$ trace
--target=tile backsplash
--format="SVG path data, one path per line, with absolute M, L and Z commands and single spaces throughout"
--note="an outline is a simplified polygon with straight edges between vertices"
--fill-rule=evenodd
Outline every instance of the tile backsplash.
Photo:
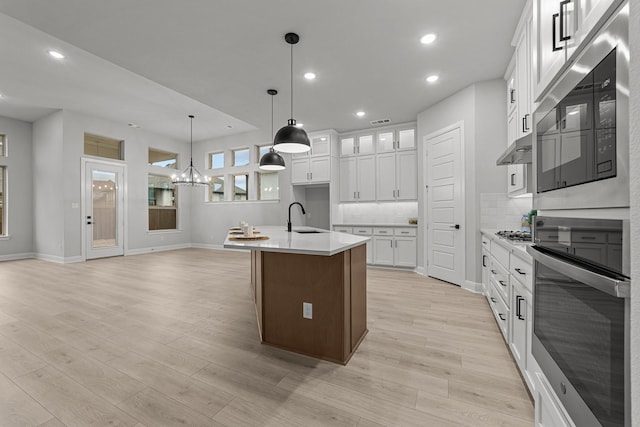
M 338 209 L 334 218 L 334 223 L 357 224 L 408 224 L 409 218 L 418 218 L 418 202 L 396 202 L 394 203 L 347 203 L 338 205 Z
M 516 198 L 510 198 L 504 193 L 481 193 L 480 198 L 481 228 L 486 228 L 502 230 L 520 230 L 521 226 L 521 217 L 532 209 L 532 196 Z

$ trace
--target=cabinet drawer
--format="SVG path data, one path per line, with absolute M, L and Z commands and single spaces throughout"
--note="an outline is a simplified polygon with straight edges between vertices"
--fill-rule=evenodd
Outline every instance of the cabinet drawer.
M 505 301 L 509 301 L 509 291 L 508 293 L 509 285 L 509 274 L 505 268 L 491 256 L 490 259 L 490 278 L 494 281 L 496 288 L 499 292 Z
M 384 227 L 374 227 L 373 230 L 373 234 L 376 235 L 393 235 L 393 230 L 392 228 Z
M 514 278 L 518 280 L 522 284 L 531 292 L 532 291 L 533 273 L 533 261 L 531 260 L 528 261 L 517 255 L 511 254 L 510 261 L 510 272 Z
M 505 269 L 509 270 L 509 250 L 498 243 L 492 240 L 491 245 L 491 254 Z
M 354 227 L 353 230 L 353 234 L 360 235 L 371 235 L 372 233 L 372 228 L 370 227 Z
M 499 295 L 495 287 L 495 282 L 490 287 L 490 297 L 489 297 L 491 308 L 503 336 L 506 341 L 507 337 L 508 327 L 509 310 L 506 305 L 502 299 Z
M 417 235 L 417 230 L 414 228 L 395 228 L 394 231 L 395 236 L 399 236 L 416 237 Z
M 345 227 L 339 226 L 341 227 L 334 227 L 334 231 L 339 232 L 353 234 L 353 228 L 351 227 Z
M 491 242 L 490 237 L 484 234 L 482 234 L 482 246 L 488 250 L 490 250 L 490 244 Z

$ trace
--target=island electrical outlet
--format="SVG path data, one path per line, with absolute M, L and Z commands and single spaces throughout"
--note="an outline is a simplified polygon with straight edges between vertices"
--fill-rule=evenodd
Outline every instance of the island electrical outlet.
M 308 319 L 312 319 L 312 303 L 304 302 L 303 303 L 303 318 Z

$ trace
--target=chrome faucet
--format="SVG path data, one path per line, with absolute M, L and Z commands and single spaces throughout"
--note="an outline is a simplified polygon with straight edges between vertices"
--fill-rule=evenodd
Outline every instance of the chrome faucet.
M 294 202 L 289 205 L 289 212 L 287 227 L 287 231 L 290 232 L 292 231 L 291 216 L 291 207 L 294 205 L 299 205 L 301 209 L 303 215 L 307 214 L 306 213 L 301 203 L 297 202 Z

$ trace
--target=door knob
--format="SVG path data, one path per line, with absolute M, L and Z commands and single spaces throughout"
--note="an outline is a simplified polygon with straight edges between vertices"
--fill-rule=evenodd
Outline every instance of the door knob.
M 450 225 L 449 227 L 453 229 L 460 229 L 460 225 L 458 224 L 454 224 L 456 225 Z

